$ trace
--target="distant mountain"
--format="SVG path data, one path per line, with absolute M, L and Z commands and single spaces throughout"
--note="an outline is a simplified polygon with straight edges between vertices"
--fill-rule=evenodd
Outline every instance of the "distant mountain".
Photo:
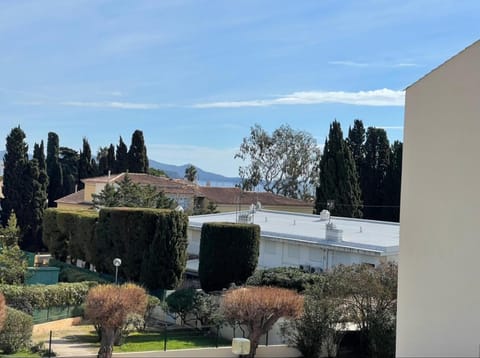
M 239 177 L 228 177 L 210 172 L 205 171 L 198 167 L 194 165 L 197 170 L 197 177 L 199 182 L 203 185 L 209 182 L 213 186 L 219 185 L 220 186 L 233 186 L 241 181 Z M 178 165 L 180 166 L 157 162 L 157 161 L 150 159 L 149 162 L 149 166 L 156 169 L 163 170 L 169 177 L 174 178 L 184 178 L 185 170 L 190 164 Z

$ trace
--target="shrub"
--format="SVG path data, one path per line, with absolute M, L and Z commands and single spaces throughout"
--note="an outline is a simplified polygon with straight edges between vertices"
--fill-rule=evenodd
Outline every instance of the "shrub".
M 246 284 L 253 286 L 271 286 L 295 290 L 298 292 L 303 292 L 310 286 L 320 282 L 323 280 L 323 276 L 315 273 L 307 273 L 298 268 L 292 267 L 279 267 L 267 269 L 258 270 L 251 276 L 247 279 Z
M 91 320 L 94 325 L 98 327 L 101 332 L 101 344 L 98 357 L 107 358 L 111 357 L 112 355 L 114 341 L 122 334 L 122 329 L 128 322 L 128 317 L 133 314 L 137 314 L 141 317 L 144 315 L 147 304 L 147 296 L 145 290 L 138 286 L 131 284 L 126 284 L 121 286 L 115 285 L 100 285 L 91 289 L 88 294 L 86 301 L 85 308 L 86 317 Z
M 196 294 L 196 290 L 192 288 L 187 288 L 178 290 L 168 296 L 166 300 L 167 305 L 170 312 L 178 314 L 180 316 L 182 323 L 186 323 L 187 315 L 193 311 L 195 301 L 194 301 Z
M 41 309 L 54 306 L 70 306 L 79 305 L 83 303 L 91 287 L 98 284 L 95 282 L 81 282 L 77 283 L 61 283 L 54 285 L 35 285 L 27 286 L 5 285 L 0 285 L 0 291 L 5 297 L 7 305 L 20 308 L 25 307 L 25 311 L 32 309 Z
M 207 292 L 218 290 L 229 287 L 232 282 L 238 285 L 243 284 L 254 271 L 258 263 L 260 232 L 260 226 L 253 224 L 217 223 L 204 223 L 202 227 L 201 234 L 199 261 L 199 276 L 202 289 Z
M 2 349 L 5 354 L 12 354 L 23 348 L 26 348 L 30 342 L 33 326 L 33 318 L 26 314 L 13 308 L 7 307 L 7 314 L 3 330 L 0 333 L 0 349 Z
M 166 288 L 174 288 L 179 284 L 185 268 L 187 256 L 186 250 L 188 245 L 187 236 L 188 217 L 183 213 L 171 210 L 131 208 L 109 208 L 101 210 L 96 232 L 96 260 L 92 263 L 101 271 L 113 273 L 112 260 L 116 257 L 122 258 L 122 264 L 119 268 L 119 275 L 130 281 L 141 282 L 149 289 Z
M 49 266 L 56 267 L 60 268 L 59 277 L 59 282 L 75 282 L 94 281 L 100 283 L 110 283 L 113 281 L 103 277 L 100 273 L 90 271 L 76 266 L 53 259 L 50 259 Z

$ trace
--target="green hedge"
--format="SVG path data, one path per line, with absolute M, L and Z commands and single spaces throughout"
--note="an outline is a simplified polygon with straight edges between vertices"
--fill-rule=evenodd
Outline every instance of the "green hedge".
M 268 269 L 258 270 L 250 277 L 247 279 L 246 284 L 253 286 L 272 286 L 295 290 L 299 292 L 303 292 L 310 286 L 320 282 L 324 276 L 316 273 L 307 273 L 300 269 L 295 267 L 278 267 Z
M 202 227 L 201 234 L 199 261 L 199 277 L 202 289 L 207 292 L 218 290 L 226 288 L 232 283 L 239 285 L 243 284 L 254 271 L 258 263 L 260 232 L 260 226 L 253 224 L 217 223 L 204 223 Z
M 7 307 L 7 314 L 4 326 L 0 333 L 0 348 L 4 354 L 10 354 L 15 353 L 21 349 L 28 347 L 32 335 L 33 325 L 33 318 L 29 315 L 13 308 Z
M 80 259 L 84 261 L 91 262 L 95 255 L 94 243 L 95 239 L 95 229 L 98 218 L 98 213 L 94 211 L 81 210 L 77 211 L 54 209 L 47 209 L 44 214 L 43 223 L 43 241 L 53 256 L 58 259 L 65 261 L 67 256 L 76 259 Z
M 30 309 L 42 309 L 54 306 L 75 306 L 83 303 L 88 293 L 89 289 L 98 284 L 95 282 L 80 282 L 76 283 L 61 283 L 54 285 L 36 285 L 26 286 L 8 285 L 0 284 L 0 292 L 4 294 L 7 306 L 14 307 L 26 312 Z
M 75 259 L 81 259 L 94 265 L 97 271 L 114 275 L 113 258 L 120 257 L 123 262 L 119 268 L 119 275 L 122 279 L 143 283 L 150 291 L 161 288 L 172 289 L 178 285 L 185 269 L 187 256 L 186 250 L 188 245 L 187 236 L 188 218 L 184 213 L 170 210 L 137 208 L 106 208 L 99 211 L 99 215 L 93 211 L 70 211 L 54 209 L 47 210 L 44 217 L 44 243 L 55 257 L 64 261 L 68 255 Z
M 96 259 L 92 262 L 100 272 L 114 273 L 112 262 L 115 257 L 122 258 L 122 263 L 119 269 L 119 276 L 127 280 L 143 283 L 150 290 L 161 288 L 172 289 L 179 285 L 186 266 L 188 241 L 187 236 L 188 218 L 184 213 L 172 210 L 154 209 L 120 208 L 101 209 L 96 232 Z

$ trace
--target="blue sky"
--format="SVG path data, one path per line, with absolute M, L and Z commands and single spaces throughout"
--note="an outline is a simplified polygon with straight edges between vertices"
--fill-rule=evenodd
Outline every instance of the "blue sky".
M 70 0 L 0 1 L 0 147 L 4 148 L 6 136 L 13 126 L 21 125 L 31 147 L 53 131 L 60 136 L 60 145 L 80 149 L 83 137 L 87 137 L 94 152 L 101 146 L 118 143 L 120 134 L 129 145 L 132 132 L 136 129 L 143 130 L 150 158 L 170 164 L 193 163 L 203 169 L 231 176 L 237 175 L 239 162 L 232 157 L 255 122 L 271 132 L 283 124 L 309 132 L 322 144 L 333 119 L 340 120 L 345 133 L 356 117 L 362 119 L 366 126 L 386 127 L 390 140 L 403 139 L 403 89 L 434 68 L 479 38 L 480 0 L 411 0 L 393 1 L 371 0 L 298 0 L 178 0 L 136 1 Z

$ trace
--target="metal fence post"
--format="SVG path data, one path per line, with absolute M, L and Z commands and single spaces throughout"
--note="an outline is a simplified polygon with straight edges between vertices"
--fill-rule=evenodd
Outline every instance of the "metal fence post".
M 268 337 L 269 331 L 267 331 L 266 334 L 266 345 L 268 348 Z
M 165 324 L 164 329 L 164 351 L 167 351 L 167 324 Z
M 219 326 L 217 326 L 216 334 L 215 347 L 216 348 L 218 348 L 219 336 Z
M 50 330 L 49 337 L 49 344 L 48 353 L 48 357 L 49 357 L 53 356 L 51 355 L 52 351 L 51 352 L 52 336 L 52 330 Z

